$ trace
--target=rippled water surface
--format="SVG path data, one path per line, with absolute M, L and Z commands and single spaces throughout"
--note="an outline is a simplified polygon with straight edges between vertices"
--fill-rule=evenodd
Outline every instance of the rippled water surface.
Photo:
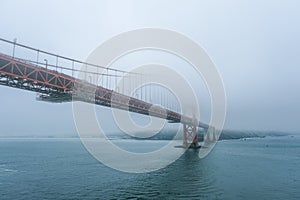
M 133 199 L 137 198 L 144 199 L 256 199 L 300 199 L 300 137 L 286 136 L 282 137 L 271 137 L 242 140 L 232 140 L 219 142 L 211 154 L 203 160 L 198 159 L 197 152 L 190 150 L 174 163 L 163 169 L 154 172 L 143 174 L 131 174 L 119 172 L 109 168 L 98 162 L 87 152 L 78 139 L 0 139 L 0 199 Z M 124 146 L 140 148 L 149 148 L 142 145 L 137 141 L 118 141 Z M 152 145 L 160 146 L 166 141 L 147 141 Z

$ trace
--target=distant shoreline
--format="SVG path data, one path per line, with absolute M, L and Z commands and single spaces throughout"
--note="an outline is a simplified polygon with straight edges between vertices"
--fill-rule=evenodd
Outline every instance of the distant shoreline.
M 263 138 L 269 136 L 279 137 L 280 136 L 296 135 L 298 134 L 280 132 L 270 131 L 272 132 L 254 131 L 234 131 L 224 130 L 220 136 L 219 141 L 226 140 L 251 139 L 249 138 Z M 125 140 L 129 139 L 144 140 L 173 140 L 174 138 L 174 133 L 172 132 L 162 132 L 152 137 L 144 139 L 134 137 L 124 134 L 117 133 L 113 134 L 108 134 L 107 136 L 109 140 Z M 80 137 L 78 136 L 34 136 L 30 135 L 32 136 L 0 136 L 0 140 L 3 139 L 80 139 Z M 199 142 L 203 141 L 203 133 L 199 133 L 198 132 Z M 90 138 L 94 138 L 101 139 L 100 137 L 87 137 Z M 181 141 L 181 138 L 176 139 Z

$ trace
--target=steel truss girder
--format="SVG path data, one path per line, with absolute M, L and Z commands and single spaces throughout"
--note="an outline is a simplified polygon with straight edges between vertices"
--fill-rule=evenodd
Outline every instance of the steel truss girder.
M 35 65 L 29 62 L 22 61 L 5 55 L 0 54 L 0 84 L 16 88 L 23 89 L 40 93 L 37 99 L 39 100 L 53 102 L 63 102 L 75 100 L 82 101 L 99 105 L 118 108 L 119 109 L 128 110 L 132 112 L 164 118 L 176 123 L 181 121 L 181 115 L 177 113 L 161 108 L 148 112 L 153 105 L 149 103 L 130 97 L 124 95 L 113 91 L 75 78 L 64 74 Z

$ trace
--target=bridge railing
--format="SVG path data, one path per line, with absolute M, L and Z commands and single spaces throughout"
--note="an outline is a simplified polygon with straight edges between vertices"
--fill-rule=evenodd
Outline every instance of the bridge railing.
M 12 41 L 0 38 L 1 45 L 0 46 L 0 52 L 7 55 L 12 57 L 12 58 L 21 60 L 24 62 L 28 62 L 36 65 L 72 76 L 76 78 L 81 78 L 98 85 L 104 86 L 109 89 L 112 89 L 116 82 L 118 82 L 121 77 L 124 77 L 124 74 L 130 74 L 130 78 L 136 76 L 136 79 L 143 75 L 137 73 L 129 72 L 122 70 L 109 68 L 67 57 L 59 55 L 42 50 L 18 43 L 16 40 Z M 83 74 L 83 77 L 79 76 L 78 77 L 79 73 Z M 93 77 L 97 77 L 96 79 Z
M 22 44 L 18 43 L 16 39 L 12 41 L 0 38 L 0 53 L 4 54 L 18 60 L 42 67 L 47 69 L 56 71 L 60 73 L 66 74 L 75 78 L 84 80 L 94 84 L 132 97 L 147 102 L 160 105 L 170 110 L 178 112 L 180 111 L 180 107 L 176 97 L 172 92 L 160 85 L 152 84 L 142 85 L 144 78 L 151 79 L 149 75 L 130 72 L 118 69 L 109 68 L 59 55 Z M 131 85 L 140 85 L 142 86 L 132 91 Z M 124 79 L 129 79 L 129 86 L 124 86 Z

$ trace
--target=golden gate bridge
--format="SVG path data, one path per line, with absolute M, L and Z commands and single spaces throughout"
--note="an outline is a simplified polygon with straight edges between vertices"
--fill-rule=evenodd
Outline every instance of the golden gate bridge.
M 170 123 L 183 123 L 183 147 L 187 147 L 198 148 L 197 127 L 206 130 L 210 127 L 206 124 L 198 121 L 191 117 L 186 116 L 179 113 L 178 105 L 168 97 L 171 93 L 164 95 L 168 91 L 163 91 L 157 92 L 159 90 L 154 85 L 146 86 L 130 96 L 124 94 L 125 87 L 116 87 L 119 80 L 126 75 L 133 77 L 133 82 L 143 78 L 143 74 L 125 71 L 101 66 L 58 55 L 17 43 L 16 40 L 12 41 L 0 38 L 2 49 L 9 50 L 11 53 L 0 52 L 0 85 L 32 91 L 37 93 L 37 100 L 46 101 L 56 103 L 76 101 L 80 101 L 108 107 L 112 107 L 144 115 L 148 115 L 160 118 L 165 119 Z M 101 77 L 100 82 L 85 81 L 94 76 Z M 16 51 L 22 51 L 22 56 L 16 57 Z M 78 73 L 84 74 L 85 78 L 83 79 L 78 78 Z M 93 67 L 98 70 L 88 71 L 87 67 Z M 155 91 L 159 98 L 153 98 Z

